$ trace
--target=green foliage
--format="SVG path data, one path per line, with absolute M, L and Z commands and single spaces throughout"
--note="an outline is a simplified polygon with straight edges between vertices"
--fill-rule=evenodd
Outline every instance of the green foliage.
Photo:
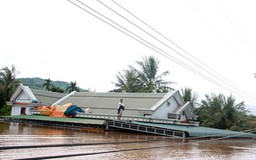
M 185 103 L 188 102 L 190 102 L 191 105 L 195 112 L 195 105 L 197 98 L 197 97 L 196 93 L 192 93 L 192 89 L 190 88 L 183 88 L 185 89 L 181 89 L 182 93 L 182 97 Z
M 10 113 L 11 107 L 6 105 L 6 101 L 9 101 L 11 97 L 12 93 L 13 95 L 14 90 L 18 84 L 18 82 L 16 79 L 16 69 L 13 65 L 11 69 L 10 69 L 7 67 L 2 68 L 0 71 L 0 115 L 2 116 L 6 115 L 10 115 Z
M 47 90 L 44 86 L 45 83 L 47 79 L 37 78 L 20 78 L 18 79 L 23 85 L 28 86 L 33 89 L 46 90 Z M 61 81 L 54 81 L 50 80 L 50 84 L 55 86 L 57 89 L 57 87 L 64 90 L 65 93 L 66 88 L 70 86 L 71 85 L 67 82 Z M 88 91 L 86 90 L 81 88 L 77 86 L 77 88 L 81 91 Z
M 3 105 L 0 109 L 0 116 L 7 116 L 11 115 L 11 106 L 5 105 Z
M 140 82 L 139 82 L 137 73 L 134 69 L 130 68 L 126 70 L 123 70 L 124 74 L 122 75 L 119 71 L 117 76 L 116 74 L 117 82 L 118 83 L 114 83 L 117 88 L 118 86 L 118 89 L 117 90 L 113 90 L 113 92 L 132 92 L 140 92 L 140 88 L 141 88 Z
M 11 96 L 18 85 L 19 83 L 23 83 L 24 85 L 34 89 L 40 89 L 44 90 L 46 89 L 50 91 L 63 93 L 66 90 L 62 89 L 65 88 L 69 87 L 69 83 L 61 81 L 51 81 L 50 78 L 45 80 L 44 80 L 40 78 L 24 78 L 16 79 L 17 71 L 16 73 L 16 69 L 13 65 L 12 68 L 5 67 L 0 70 L 0 115 L 9 115 L 11 110 L 10 106 L 6 106 L 6 101 L 10 101 Z M 84 89 L 80 89 L 79 87 L 75 86 L 75 90 L 78 91 L 78 90 L 85 91 Z
M 153 93 L 151 92 L 158 93 L 164 93 L 174 89 L 168 86 L 173 83 L 171 82 L 165 81 L 162 79 L 163 77 L 168 75 L 169 73 L 170 72 L 166 71 L 160 74 L 158 74 L 159 62 L 155 57 L 151 56 L 147 57 L 144 57 L 142 61 L 137 61 L 138 66 L 139 64 L 139 69 L 138 69 L 133 68 L 137 71 L 140 83 L 142 84 L 142 89 L 141 87 L 142 92 L 149 93 Z
M 6 101 L 3 89 L 3 88 L 0 84 L 0 109 L 4 106 L 6 102 L 4 101 Z
M 68 90 L 68 93 L 72 93 L 70 92 L 75 91 L 79 92 L 79 90 L 77 86 L 75 85 L 77 85 L 76 81 L 74 82 L 70 82 L 70 87 L 69 85 L 66 89 L 67 92 Z
M 52 82 L 49 77 L 48 79 L 47 79 L 45 79 L 45 83 L 43 85 L 44 88 L 49 91 L 55 92 L 64 93 L 64 89 L 62 89 L 59 87 L 57 87 L 50 83 Z
M 227 98 L 222 94 L 217 95 L 213 94 L 211 96 L 207 95 L 205 96 L 206 100 L 202 100 L 202 105 L 199 109 L 198 116 L 202 126 L 203 126 L 222 129 L 237 130 L 237 131 L 242 130 L 248 128 L 249 116 L 247 115 L 248 111 L 246 110 L 244 106 L 244 102 L 243 102 L 236 104 L 235 102 L 235 98 L 232 96 L 227 97 Z
M 16 80 L 16 74 L 17 76 L 16 69 L 13 65 L 11 69 L 10 69 L 7 67 L 2 68 L 0 71 L 0 79 L 1 77 L 0 82 L 2 92 L 3 90 L 3 95 L 5 100 L 10 100 L 11 95 L 13 94 L 14 90 L 18 85 L 19 81 Z
M 134 92 L 153 93 L 151 92 L 158 93 L 164 93 L 174 89 L 168 86 L 173 83 L 172 82 L 164 81 L 162 78 L 170 73 L 167 71 L 163 72 L 163 73 L 158 75 L 158 73 L 159 61 L 155 58 L 152 56 L 148 56 L 150 57 L 144 57 L 142 61 L 137 61 L 137 63 L 139 67 L 139 69 L 137 69 L 129 65 L 129 69 L 125 70 L 123 70 L 124 74 L 121 74 L 119 71 L 117 76 L 116 74 L 117 81 L 118 82 L 114 83 L 116 87 L 119 87 L 116 89 L 111 91 L 126 92 Z
M 50 89 L 50 91 L 54 92 L 63 93 L 64 93 L 65 90 L 61 88 L 57 87 L 53 85 L 52 85 Z
M 45 80 L 45 84 L 44 82 L 43 86 L 46 90 L 51 91 L 51 89 L 54 85 L 51 84 L 51 82 L 50 78 L 46 79 Z

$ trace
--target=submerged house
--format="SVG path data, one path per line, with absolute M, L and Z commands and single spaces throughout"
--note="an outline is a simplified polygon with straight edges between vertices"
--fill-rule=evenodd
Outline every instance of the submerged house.
M 182 98 L 179 91 L 173 91 L 166 93 L 108 93 L 82 92 L 71 92 L 70 94 L 60 93 L 31 89 L 28 87 L 21 84 L 14 93 L 11 98 L 12 111 L 9 120 L 17 122 L 32 122 L 36 124 L 40 124 L 75 127 L 102 127 L 106 129 L 120 129 L 168 136 L 181 137 L 245 137 L 249 138 L 256 137 L 256 135 L 247 133 L 230 131 L 204 127 L 200 127 L 197 121 L 197 117 L 194 113 L 191 105 L 189 102 L 185 103 Z M 59 106 L 64 106 L 68 104 L 72 104 L 72 106 L 79 106 L 83 112 L 76 112 L 74 118 L 58 118 L 44 115 L 39 111 L 34 109 L 46 106 L 52 108 Z M 121 98 L 124 100 L 125 110 L 123 113 L 122 121 L 116 120 L 117 116 L 118 103 Z M 18 115 L 32 115 L 32 116 L 15 116 Z M 39 113 L 41 116 L 33 116 Z M 65 112 L 71 108 L 71 105 Z
M 145 117 L 159 119 L 169 119 L 178 120 L 184 122 L 195 121 L 197 117 L 194 113 L 192 107 L 189 102 L 185 103 L 184 102 L 178 90 L 165 93 L 112 93 L 114 92 L 106 93 L 84 92 L 73 92 L 69 94 L 60 93 L 31 89 L 28 87 L 21 84 L 14 93 L 11 98 L 12 110 L 11 115 L 23 115 L 21 114 L 31 115 L 34 108 L 38 106 L 45 106 L 60 105 L 70 103 L 77 105 L 89 114 L 110 115 L 116 115 L 117 111 L 118 103 L 121 98 L 124 100 L 125 108 L 123 115 L 124 116 Z
M 27 86 L 20 84 L 16 89 L 14 93 L 11 97 L 10 102 L 12 106 L 11 115 L 30 115 L 32 114 L 31 110 L 32 110 L 36 107 L 44 105 L 50 105 L 57 101 L 66 95 L 68 94 L 61 93 L 51 92 L 34 89 L 31 89 Z
M 163 93 L 101 93 L 81 92 L 77 92 L 69 96 L 60 103 L 68 103 L 70 102 L 76 104 L 82 108 L 89 108 L 89 113 L 98 114 L 105 114 L 116 115 L 117 113 L 118 103 L 121 98 L 124 100 L 125 107 L 124 116 L 136 116 L 149 117 L 163 119 L 178 119 L 186 121 L 195 120 L 197 119 L 189 102 L 184 104 L 184 102 L 178 90 L 174 92 L 170 92 L 165 94 Z

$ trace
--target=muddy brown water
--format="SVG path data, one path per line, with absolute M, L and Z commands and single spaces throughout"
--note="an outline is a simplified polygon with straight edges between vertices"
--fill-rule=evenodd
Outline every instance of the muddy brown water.
M 224 139 L 184 140 L 138 133 L 117 132 L 111 131 L 104 131 L 95 129 L 91 130 L 79 130 L 28 125 L 13 123 L 6 123 L 0 122 L 0 146 L 28 146 L 39 145 L 62 144 L 92 143 L 134 141 L 150 141 L 145 143 L 131 143 L 109 144 L 85 146 L 70 146 L 62 147 L 40 148 L 14 149 L 0 150 L 0 159 L 24 159 L 38 157 L 66 155 L 75 155 L 80 154 L 81 156 L 76 156 L 52 159 L 77 159 L 100 160 L 155 160 L 184 159 L 203 160 L 207 159 L 222 160 L 252 160 L 256 159 L 256 140 L 250 139 Z M 86 153 L 89 155 L 81 155 Z

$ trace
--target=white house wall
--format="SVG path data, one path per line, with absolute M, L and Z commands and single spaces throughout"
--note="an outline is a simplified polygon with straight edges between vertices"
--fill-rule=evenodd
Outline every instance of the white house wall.
M 11 111 L 11 115 L 20 115 L 21 110 L 21 106 L 13 106 Z
M 25 113 L 22 113 L 22 114 L 31 115 L 30 111 L 31 107 L 26 105 L 30 103 L 34 100 L 36 100 L 36 99 L 31 90 L 27 86 L 23 86 L 21 83 L 20 85 L 16 90 L 13 95 L 12 94 L 11 100 L 13 103 L 11 114 L 12 115 L 21 115 L 22 107 L 23 108 L 25 108 Z
M 167 119 L 168 117 L 168 113 L 172 113 L 178 106 L 178 105 L 174 98 L 172 96 L 170 99 L 165 102 L 159 107 L 158 107 L 152 115 L 152 117 L 157 118 Z
M 28 115 L 32 115 L 30 111 L 31 108 L 35 108 L 33 106 L 29 106 L 19 105 L 15 104 L 17 105 L 12 106 L 11 115 L 21 115 L 21 109 L 24 108 L 25 108 L 25 114 Z
M 18 104 L 14 104 L 12 108 L 11 115 L 20 115 L 21 113 L 21 108 L 26 108 L 25 113 L 25 114 L 30 115 L 31 113 L 30 114 L 29 109 L 32 107 L 26 107 L 28 106 L 19 105 L 23 103 L 24 105 L 31 102 L 31 100 L 25 92 L 23 91 L 15 101 L 15 103 L 16 103 Z
M 186 109 L 184 111 L 186 115 L 189 120 L 194 119 L 194 115 L 195 116 L 191 105 L 188 103 L 186 105 Z

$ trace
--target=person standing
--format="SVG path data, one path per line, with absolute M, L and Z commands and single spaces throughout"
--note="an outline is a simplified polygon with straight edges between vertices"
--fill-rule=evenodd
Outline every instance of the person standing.
M 121 120 L 122 114 L 125 108 L 125 106 L 123 102 L 123 99 L 121 98 L 118 104 L 118 110 L 117 115 L 118 113 L 117 118 L 119 120 Z

